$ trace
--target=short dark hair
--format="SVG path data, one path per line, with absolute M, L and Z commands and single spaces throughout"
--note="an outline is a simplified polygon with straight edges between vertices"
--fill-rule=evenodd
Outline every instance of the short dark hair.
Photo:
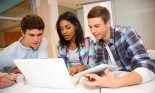
M 75 28 L 76 32 L 75 30 L 75 42 L 77 47 L 79 47 L 81 43 L 82 45 L 84 42 L 84 33 L 80 23 L 78 19 L 75 14 L 74 14 L 71 12 L 66 12 L 61 15 L 59 17 L 56 24 L 57 33 L 58 33 L 60 39 L 59 43 L 60 41 L 60 44 L 62 47 L 67 46 L 70 44 L 70 41 L 66 41 L 62 34 L 61 33 L 60 27 L 60 23 L 62 20 L 66 20 L 73 24 Z
M 92 18 L 101 17 L 105 24 L 107 23 L 107 22 L 110 18 L 110 14 L 107 8 L 105 7 L 100 6 L 96 6 L 92 8 L 89 12 L 87 16 L 87 18 Z
M 25 34 L 25 33 L 27 29 L 31 30 L 34 29 L 43 30 L 44 32 L 44 28 L 45 26 L 43 21 L 38 15 L 30 14 L 28 15 L 27 15 L 24 17 L 23 18 L 21 22 L 21 29 L 24 34 Z

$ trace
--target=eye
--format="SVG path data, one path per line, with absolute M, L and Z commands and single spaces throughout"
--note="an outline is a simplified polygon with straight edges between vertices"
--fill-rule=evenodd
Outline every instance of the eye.
M 98 25 L 93 26 L 96 28 L 101 27 Z
M 33 37 L 35 35 L 33 34 L 29 34 L 30 37 Z
M 71 27 L 72 26 L 67 26 L 66 29 L 70 29 Z
M 62 29 L 64 28 L 60 27 L 60 31 L 64 30 Z
M 40 33 L 39 35 L 38 33 L 38 36 L 42 36 L 43 34 L 44 33 Z
M 93 26 L 89 26 L 90 30 L 92 27 Z

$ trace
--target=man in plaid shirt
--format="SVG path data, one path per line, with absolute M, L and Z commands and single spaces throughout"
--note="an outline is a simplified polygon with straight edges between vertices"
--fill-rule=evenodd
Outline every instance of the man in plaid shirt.
M 116 88 L 120 87 L 133 85 L 142 83 L 150 81 L 154 79 L 155 75 L 155 60 L 152 60 L 146 50 L 142 40 L 141 39 L 137 34 L 133 28 L 125 26 L 111 26 L 111 23 L 109 11 L 104 7 L 100 6 L 96 6 L 90 10 L 87 17 L 88 17 L 88 24 L 90 28 L 91 32 L 95 37 L 97 41 L 96 44 L 96 51 L 97 61 L 100 65 L 101 63 L 108 64 L 112 64 L 110 56 L 106 46 L 108 46 L 112 54 L 114 61 L 115 59 L 115 64 L 122 67 L 124 71 L 128 71 L 131 72 L 124 76 L 117 78 L 107 69 L 104 70 L 104 76 L 99 76 L 95 74 L 86 74 L 86 77 L 93 78 L 95 81 L 84 80 L 85 84 L 91 87 L 105 87 Z

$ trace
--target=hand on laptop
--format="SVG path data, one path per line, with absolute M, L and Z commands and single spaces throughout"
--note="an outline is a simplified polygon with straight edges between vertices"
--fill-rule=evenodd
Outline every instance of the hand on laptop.
M 80 72 L 88 69 L 88 67 L 83 65 L 76 65 L 78 66 L 74 66 L 70 68 L 68 68 L 68 70 L 71 76 L 72 75 L 73 75 Z
M 0 89 L 1 89 L 12 86 L 15 82 L 17 77 L 17 74 L 10 73 L 3 76 L 0 76 Z

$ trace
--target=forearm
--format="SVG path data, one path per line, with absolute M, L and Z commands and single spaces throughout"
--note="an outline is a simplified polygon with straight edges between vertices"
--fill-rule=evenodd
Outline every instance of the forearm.
M 114 88 L 127 86 L 139 84 L 142 82 L 142 76 L 141 78 L 140 74 L 136 73 L 138 72 L 133 71 L 132 72 L 122 77 L 116 79 L 114 83 L 115 83 L 113 87 L 114 87 Z

